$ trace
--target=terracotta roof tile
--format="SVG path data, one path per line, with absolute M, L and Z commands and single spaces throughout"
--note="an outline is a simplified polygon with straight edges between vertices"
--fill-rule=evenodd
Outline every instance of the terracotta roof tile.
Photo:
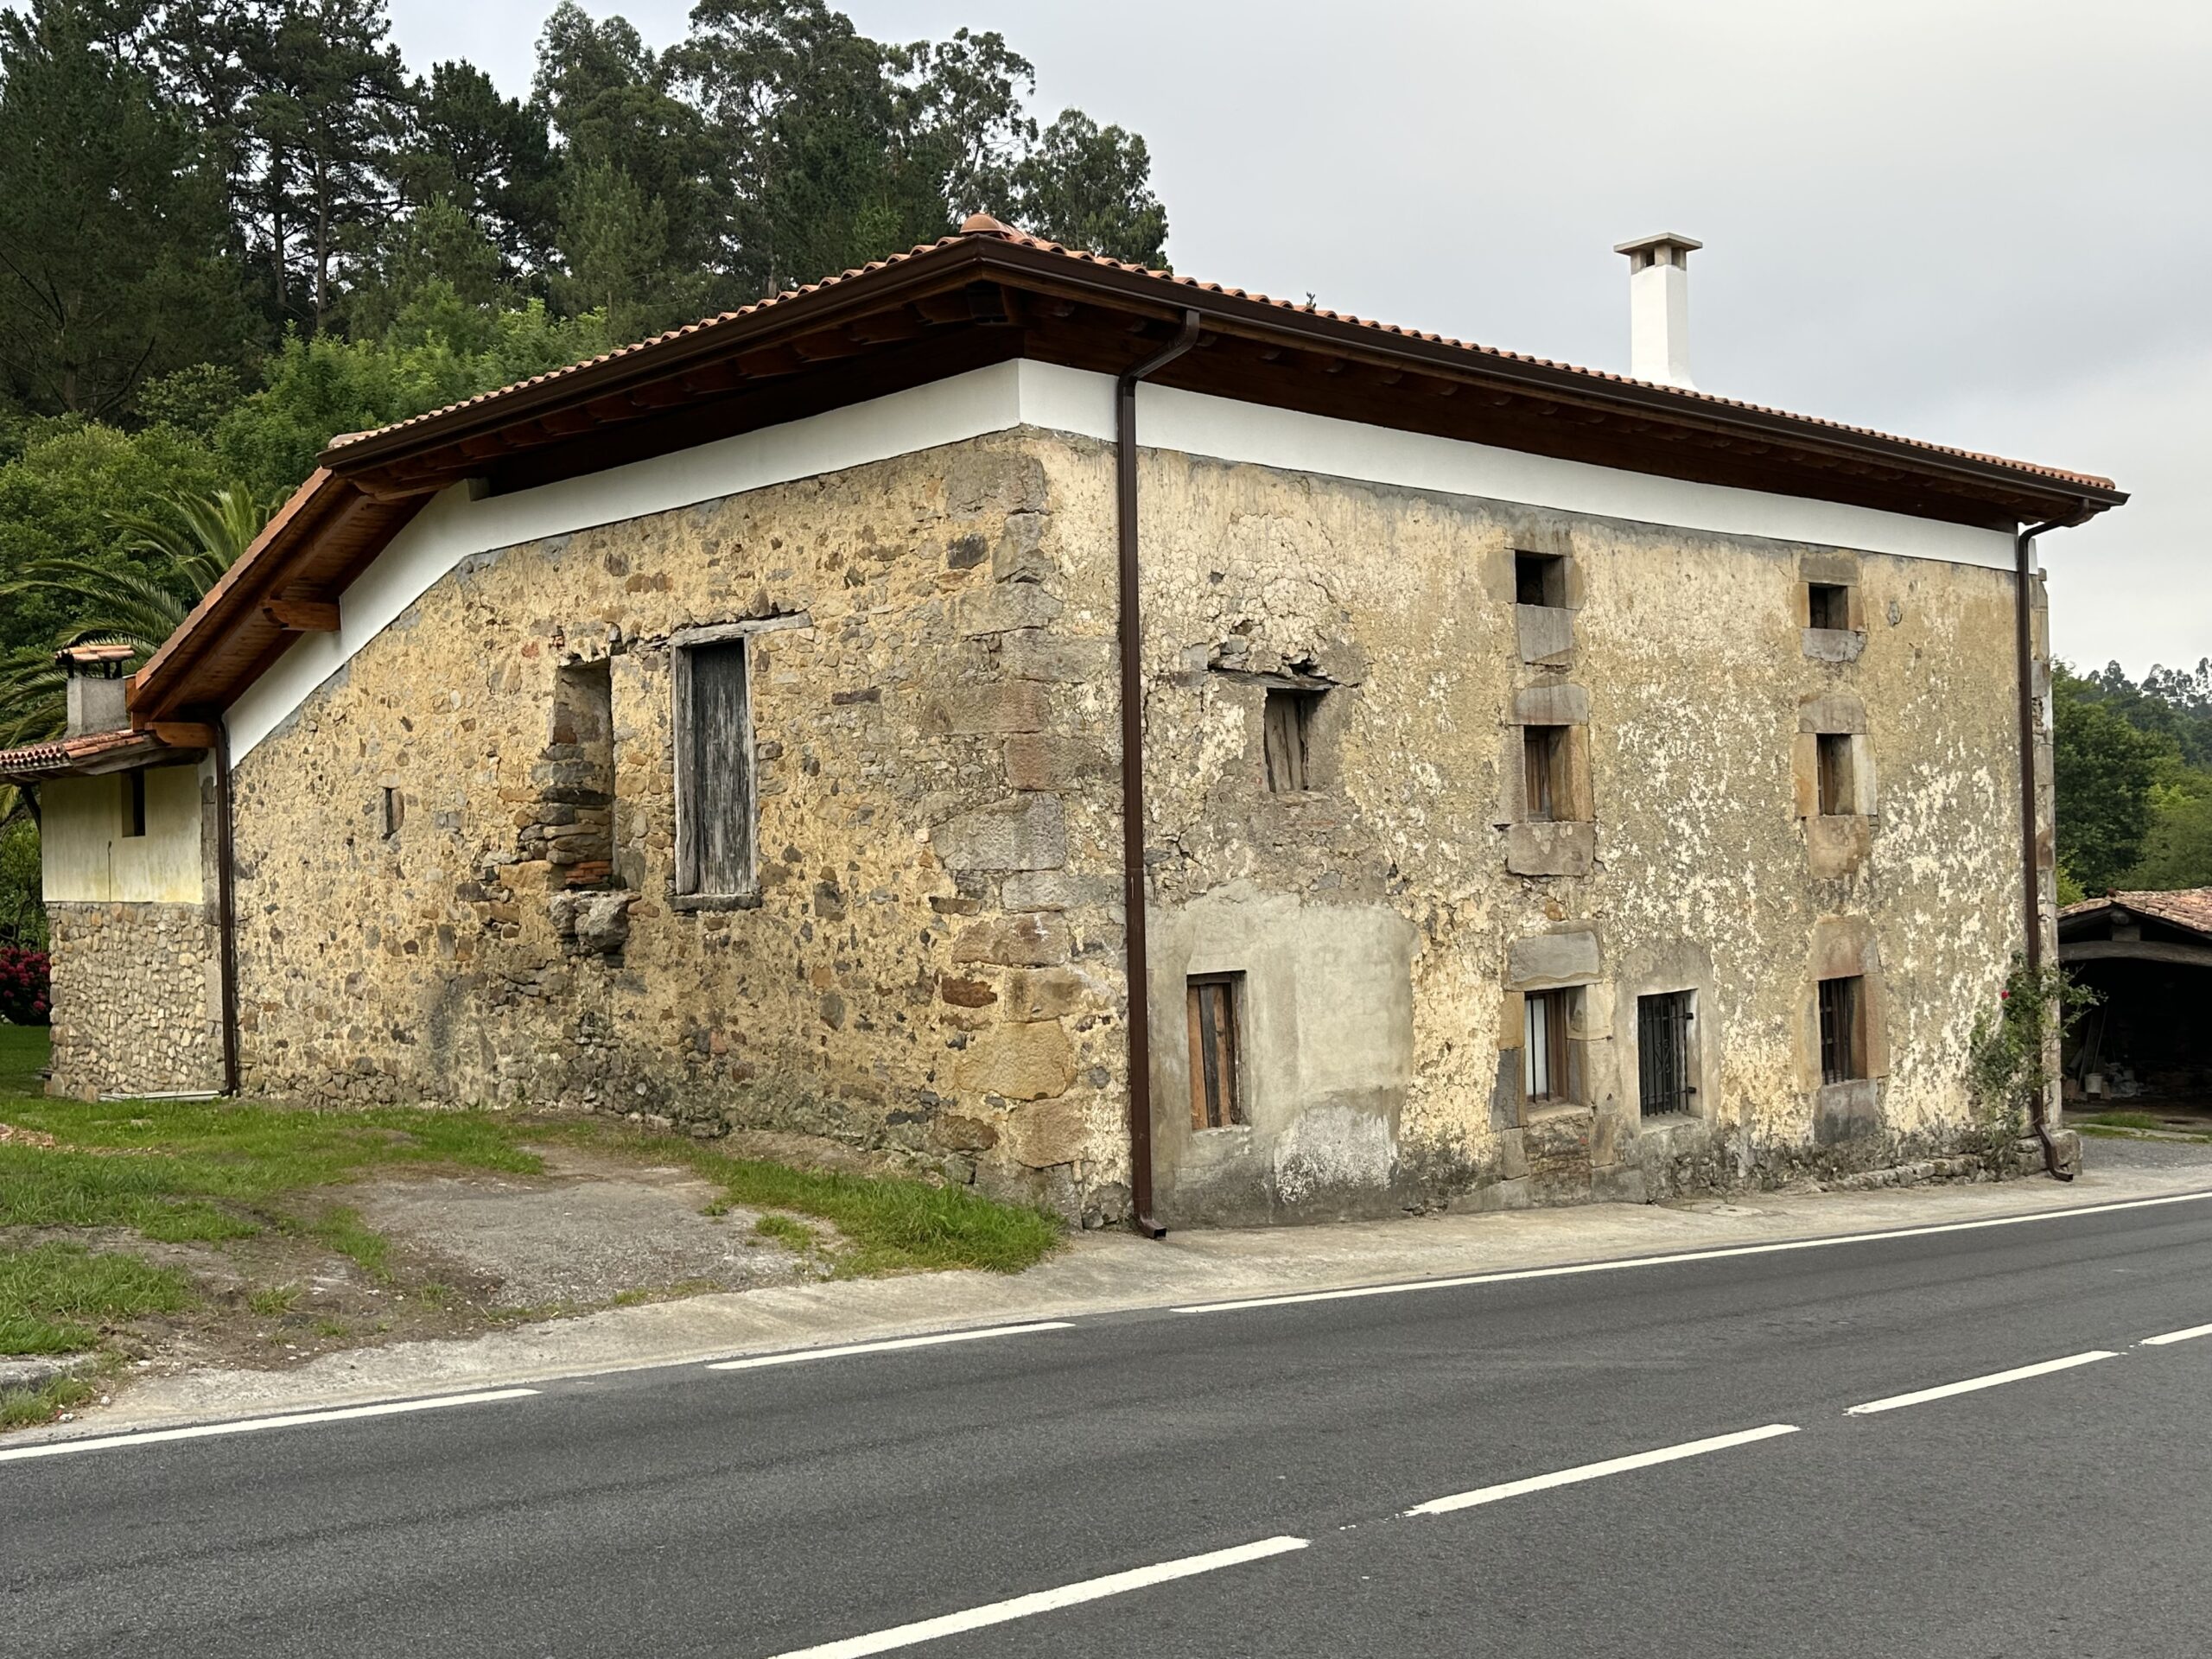
M 0 776 L 66 772 L 94 759 L 118 752 L 143 749 L 150 753 L 169 747 L 150 731 L 119 729 L 0 751 Z
M 2065 907 L 2058 913 L 2063 918 L 2086 914 L 2107 906 L 2116 906 L 2151 918 L 2212 935 L 2212 887 L 2178 890 L 2115 892 L 2101 898 L 2088 899 Z
M 499 399 L 521 390 L 551 383 L 594 365 L 632 356 L 664 342 L 717 329 L 799 298 L 979 238 L 1006 242 L 1070 260 L 1154 279 L 1162 283 L 1313 315 L 1382 334 L 1435 344 L 1482 357 L 1547 368 L 1602 383 L 1657 391 L 1690 404 L 1735 410 L 1903 445 L 1928 453 L 2000 467 L 2051 480 L 2107 490 L 2116 487 L 2109 479 L 1951 446 L 1942 445 L 1739 400 L 1425 332 L 1121 261 L 1030 236 L 976 215 L 957 233 L 658 335 L 387 426 L 333 439 L 331 449 L 423 424 Z

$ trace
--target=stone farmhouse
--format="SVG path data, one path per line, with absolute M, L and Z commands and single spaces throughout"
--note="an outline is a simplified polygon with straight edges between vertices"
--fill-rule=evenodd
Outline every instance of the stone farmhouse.
M 78 652 L 68 740 L 0 757 L 42 803 L 55 981 L 52 1090 L 76 1095 L 232 1091 L 306 1102 L 558 1105 L 667 1120 L 700 1135 L 773 1127 L 880 1147 L 1092 1224 L 1183 1225 L 1666 1195 L 1943 1155 L 1970 1132 L 1967 1050 L 2015 954 L 2051 948 L 2045 620 L 2031 538 L 2123 502 L 2111 482 L 1709 397 L 1687 384 L 1686 238 L 1629 243 L 1637 378 L 1587 371 L 1132 267 L 1031 238 L 979 216 L 945 240 L 424 416 L 339 440 L 251 549 L 142 670 Z

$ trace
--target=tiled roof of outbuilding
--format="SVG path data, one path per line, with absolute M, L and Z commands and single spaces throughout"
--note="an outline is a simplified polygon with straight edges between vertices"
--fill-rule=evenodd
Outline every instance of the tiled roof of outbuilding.
M 2122 908 L 2161 921 L 2212 936 L 2212 887 L 2177 890 L 2117 892 L 2069 906 L 2059 912 L 2062 919 L 2086 915 L 2107 907 Z

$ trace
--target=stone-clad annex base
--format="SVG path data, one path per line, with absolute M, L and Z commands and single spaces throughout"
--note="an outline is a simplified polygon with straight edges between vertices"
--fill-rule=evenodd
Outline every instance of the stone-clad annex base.
M 1388 1212 L 1409 1205 L 1639 1195 L 1945 1150 L 1968 1128 L 1965 1048 L 2020 933 L 2009 571 L 1583 517 L 1147 449 L 1141 458 L 1160 1212 L 1173 1221 Z M 771 1125 L 905 1147 L 953 1173 L 1096 1223 L 1127 1212 L 1111 448 L 1090 438 L 1024 428 L 473 557 L 438 582 L 237 766 L 241 1058 L 251 1092 L 302 1100 L 569 1103 L 714 1125 Z M 683 910 L 674 902 L 671 634 L 683 627 L 750 620 L 760 893 L 756 907 Z M 556 690 L 562 668 L 605 659 L 612 694 L 613 886 L 629 902 L 559 895 Z M 1593 828 L 1583 874 L 1515 875 L 1520 728 L 1535 705 L 1580 728 Z M 1185 974 L 1244 974 L 1249 1126 L 1193 1134 L 1179 1011 Z M 1840 693 L 1859 713 L 1868 760 L 1863 847 L 1810 848 L 1801 803 L 1805 709 Z M 1821 1120 L 1814 981 L 1863 968 L 1879 988 L 1885 1053 L 1855 1113 Z M 1637 1121 L 1634 997 L 1653 988 L 1695 990 L 1700 1112 L 1657 1127 Z M 1514 1089 L 1524 990 L 1582 986 L 1575 1052 L 1587 1109 L 1531 1115 Z M 1268 794 L 1262 757 L 1262 677 L 1289 670 L 1323 683 L 1306 791 Z M 1572 560 L 1568 650 L 1534 664 L 1519 650 L 1512 554 L 1534 548 Z M 1809 656 L 1800 608 L 1808 560 L 1857 584 L 1865 643 L 1853 661 Z

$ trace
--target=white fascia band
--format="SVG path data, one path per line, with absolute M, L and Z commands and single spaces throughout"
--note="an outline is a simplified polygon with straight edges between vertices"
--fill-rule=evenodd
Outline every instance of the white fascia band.
M 234 764 L 289 718 L 326 679 L 467 557 L 866 464 L 1025 425 L 1113 440 L 1112 377 L 1018 359 L 802 419 L 508 495 L 471 499 L 467 486 L 448 487 L 405 527 L 340 599 L 340 626 L 335 632 L 304 635 L 226 711 Z M 1862 507 L 1660 477 L 1147 385 L 1140 388 L 1140 437 L 1145 447 L 1281 469 L 1702 531 L 2009 569 L 2013 551 L 2010 535 Z

